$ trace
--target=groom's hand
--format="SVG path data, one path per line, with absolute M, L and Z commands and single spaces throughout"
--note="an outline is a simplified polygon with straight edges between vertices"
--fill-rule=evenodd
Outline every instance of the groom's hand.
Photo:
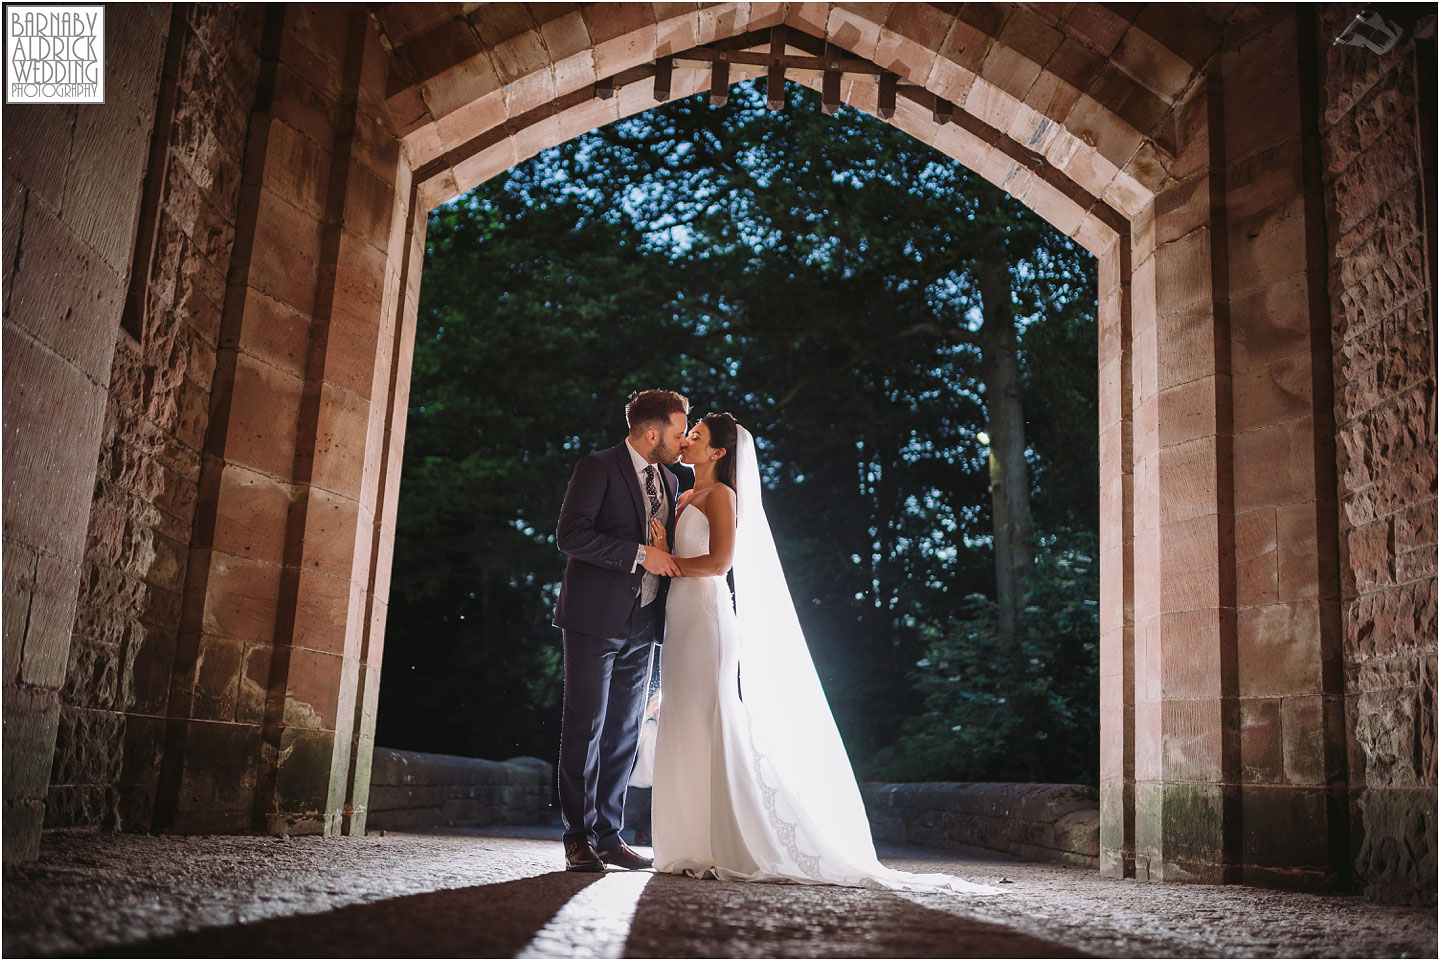
M 646 550 L 646 556 L 642 564 L 645 570 L 658 575 L 674 577 L 681 576 L 680 570 L 672 554 L 651 545 Z

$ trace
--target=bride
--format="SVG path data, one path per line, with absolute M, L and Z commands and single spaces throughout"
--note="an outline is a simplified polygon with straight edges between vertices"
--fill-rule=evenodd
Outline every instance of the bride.
M 652 832 L 656 871 L 727 880 L 819 883 L 887 889 L 995 894 L 999 890 L 939 874 L 916 875 L 889 869 L 878 862 L 858 787 L 800 629 L 761 502 L 761 484 L 753 437 L 728 414 L 709 414 L 692 429 L 680 460 L 695 470 L 695 486 L 677 502 L 674 554 L 683 576 L 670 581 L 661 668 L 664 705 L 655 748 L 652 803 Z M 725 575 L 733 565 L 735 589 L 733 609 Z M 654 543 L 668 551 L 664 531 L 657 526 Z

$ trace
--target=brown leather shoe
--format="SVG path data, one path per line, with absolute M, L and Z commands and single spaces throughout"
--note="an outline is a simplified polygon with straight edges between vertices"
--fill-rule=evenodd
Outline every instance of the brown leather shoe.
M 605 863 L 629 870 L 647 869 L 653 867 L 653 859 L 641 856 L 627 845 L 624 841 L 620 839 L 615 847 L 605 849 L 598 852 L 598 857 Z
M 600 859 L 593 844 L 587 838 L 570 843 L 566 849 L 566 871 L 603 873 L 605 869 L 604 863 Z

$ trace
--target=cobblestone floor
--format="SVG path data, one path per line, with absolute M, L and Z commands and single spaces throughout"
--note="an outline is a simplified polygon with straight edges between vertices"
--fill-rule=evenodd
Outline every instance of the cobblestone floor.
M 47 835 L 39 860 L 4 870 L 3 951 L 9 957 L 79 953 L 163 956 L 254 956 L 689 957 L 1050 957 L 1082 955 L 1128 957 L 1436 957 L 1436 911 L 1375 904 L 1355 897 L 1288 893 L 1253 888 L 1151 884 L 1105 880 L 1090 871 L 885 845 L 880 854 L 892 867 L 943 872 L 993 885 L 1006 877 L 1005 896 L 988 898 L 892 894 L 839 888 L 740 884 L 613 872 L 604 876 L 562 873 L 558 832 L 543 827 L 343 838 L 186 837 L 69 833 Z

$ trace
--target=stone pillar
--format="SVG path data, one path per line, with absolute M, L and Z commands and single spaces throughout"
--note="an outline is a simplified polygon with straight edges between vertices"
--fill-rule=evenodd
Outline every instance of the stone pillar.
M 405 431 L 428 212 L 421 203 L 407 163 L 397 167 L 396 194 L 407 199 L 403 210 L 395 210 L 390 240 L 404 245 L 398 256 L 392 248 L 390 263 L 397 266 L 399 282 L 395 291 L 388 291 L 382 309 L 386 318 L 384 332 L 389 339 L 376 345 L 389 356 L 378 368 L 371 416 L 383 422 L 378 480 L 372 495 L 371 566 L 367 587 L 364 632 L 360 650 L 355 715 L 352 724 L 349 768 L 341 829 L 347 835 L 364 835 L 367 816 L 379 691 Z
M 1133 341 L 1135 504 L 1135 680 L 1136 876 L 1143 879 L 1219 882 L 1235 879 L 1238 787 L 1233 768 L 1234 642 L 1230 403 L 1220 95 L 1213 78 L 1206 78 L 1179 109 L 1179 153 L 1172 171 L 1175 182 L 1155 198 L 1152 217 L 1136 219 L 1145 231 L 1134 236 Z
M 1330 373 L 1313 140 L 1304 130 L 1306 99 L 1296 17 L 1272 17 L 1237 37 L 1180 109 L 1173 181 L 1131 225 L 1135 265 L 1132 314 L 1135 507 L 1134 741 L 1136 877 L 1169 880 L 1265 883 L 1324 889 L 1343 883 L 1346 817 L 1341 800 L 1345 777 L 1338 660 Z M 1111 802 L 1104 836 L 1118 838 L 1118 804 Z M 1105 870 L 1120 874 L 1118 847 L 1111 840 Z M 1124 757 L 1106 734 L 1107 757 Z M 1112 760 L 1109 791 L 1122 783 Z
M 1121 237 L 1099 257 L 1098 311 L 1100 498 L 1100 559 L 1101 585 L 1100 632 L 1101 736 L 1100 753 L 1101 803 L 1100 870 L 1106 877 L 1133 877 L 1135 869 L 1135 574 L 1132 344 L 1131 339 L 1131 238 Z
M 106 20 L 106 104 L 85 105 L 5 104 L 3 211 L 4 287 L 3 602 L 4 858 L 10 860 L 34 855 L 43 819 L 80 581 L 80 573 L 112 361 L 124 300 L 161 65 L 170 19 L 166 5 L 138 5 Z
M 178 830 L 265 830 L 277 833 L 339 832 L 352 777 L 368 776 L 367 711 L 373 726 L 375 678 L 361 686 L 362 667 L 378 670 L 379 643 L 375 643 L 377 563 L 385 552 L 380 510 L 392 422 L 397 352 L 409 350 L 396 328 L 404 317 L 400 263 L 409 245 L 410 167 L 378 118 L 386 76 L 386 54 L 362 7 L 273 7 L 266 22 L 260 90 L 251 122 L 235 249 L 228 286 L 174 686 L 157 823 Z M 236 700 L 210 698 L 212 689 L 241 688 Z M 398 445 L 389 472 L 398 474 Z
M 1314 127 L 1313 43 L 1301 44 L 1299 32 L 1309 19 L 1292 15 L 1279 18 L 1223 54 L 1226 236 L 1231 339 L 1236 637 L 1240 797 L 1243 813 L 1243 881 L 1325 890 L 1347 879 L 1343 693 L 1340 667 L 1333 402 L 1323 218 Z

